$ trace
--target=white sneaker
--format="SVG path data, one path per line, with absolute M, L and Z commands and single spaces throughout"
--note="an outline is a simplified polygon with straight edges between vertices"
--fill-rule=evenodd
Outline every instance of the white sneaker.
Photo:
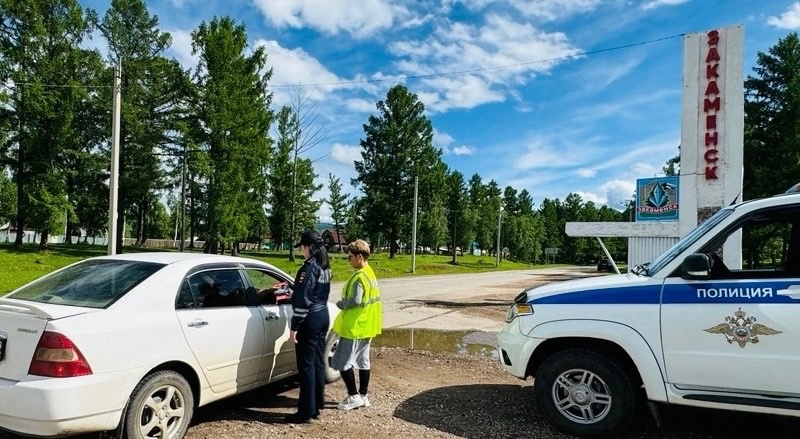
M 361 397 L 363 401 L 363 407 L 370 407 L 371 405 L 367 395 L 361 395 Z
M 337 407 L 338 409 L 348 411 L 360 407 L 364 406 L 364 400 L 361 395 L 350 395 L 344 399 L 341 403 L 339 403 Z

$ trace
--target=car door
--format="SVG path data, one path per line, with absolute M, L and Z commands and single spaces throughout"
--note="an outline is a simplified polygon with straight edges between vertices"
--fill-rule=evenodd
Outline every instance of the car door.
M 243 273 L 237 268 L 204 270 L 190 275 L 184 281 L 176 304 L 177 314 L 187 342 L 214 392 L 223 393 L 239 390 L 256 382 L 264 348 L 264 320 L 260 311 L 248 297 Z
M 265 268 L 245 268 L 245 272 L 252 288 L 255 292 L 255 296 L 264 319 L 265 337 L 265 347 L 262 361 L 258 376 L 258 381 L 264 381 L 281 377 L 296 371 L 295 346 L 289 339 L 289 326 L 292 315 L 291 296 L 291 281 L 282 275 Z
M 696 389 L 717 392 L 756 393 L 777 396 L 800 395 L 800 381 L 791 379 L 800 368 L 800 348 L 797 343 L 800 332 L 800 258 L 800 207 L 792 206 L 762 210 L 749 214 L 699 250 L 713 260 L 710 280 L 684 280 L 678 272 L 666 279 L 662 294 L 662 340 L 668 381 L 680 390 Z M 743 267 L 726 267 L 722 260 L 721 251 L 724 242 L 741 239 Z

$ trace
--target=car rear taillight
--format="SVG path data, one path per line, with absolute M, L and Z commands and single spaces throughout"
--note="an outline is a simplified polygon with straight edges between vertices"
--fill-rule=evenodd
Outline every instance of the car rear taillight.
M 88 363 L 82 354 L 70 339 L 60 333 L 45 331 L 38 344 L 32 361 L 29 370 L 30 375 L 60 378 L 74 377 L 87 375 L 91 375 L 92 371 Z

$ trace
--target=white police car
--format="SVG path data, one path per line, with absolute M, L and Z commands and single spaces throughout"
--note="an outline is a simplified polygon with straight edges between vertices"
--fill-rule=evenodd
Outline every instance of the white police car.
M 508 312 L 505 327 L 498 336 L 501 363 L 508 372 L 520 378 L 534 377 L 534 394 L 538 407 L 551 423 L 566 433 L 586 437 L 616 437 L 627 428 L 638 400 L 645 400 L 657 416 L 657 402 L 732 410 L 800 416 L 800 265 L 800 194 L 788 194 L 765 199 L 748 201 L 720 210 L 651 263 L 636 267 L 629 273 L 546 285 L 519 293 Z M 720 256 L 724 244 L 741 240 L 742 267 L 727 267 Z

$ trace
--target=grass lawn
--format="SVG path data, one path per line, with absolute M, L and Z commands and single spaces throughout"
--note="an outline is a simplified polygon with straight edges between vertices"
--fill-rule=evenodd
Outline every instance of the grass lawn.
M 51 245 L 49 251 L 39 251 L 37 245 L 27 245 L 17 249 L 10 244 L 1 243 L 0 248 L 0 296 L 5 294 L 22 285 L 61 267 L 86 258 L 105 255 L 106 251 L 105 247 L 82 245 Z M 547 265 L 532 265 L 504 260 L 497 268 L 493 257 L 482 257 L 467 255 L 458 258 L 458 265 L 451 265 L 451 256 L 440 256 L 424 254 L 416 256 L 416 273 L 410 273 L 411 256 L 406 254 L 398 255 L 393 259 L 388 259 L 388 252 L 370 256 L 370 263 L 379 278 L 415 275 L 428 275 L 465 273 L 551 267 Z M 302 262 L 302 257 L 294 262 L 289 262 L 287 253 L 256 251 L 242 252 L 241 256 L 263 260 L 280 268 L 293 276 Z M 334 281 L 342 281 L 347 279 L 352 271 L 346 259 L 346 254 L 331 253 L 333 277 Z M 158 249 L 126 247 L 123 252 L 159 251 Z

